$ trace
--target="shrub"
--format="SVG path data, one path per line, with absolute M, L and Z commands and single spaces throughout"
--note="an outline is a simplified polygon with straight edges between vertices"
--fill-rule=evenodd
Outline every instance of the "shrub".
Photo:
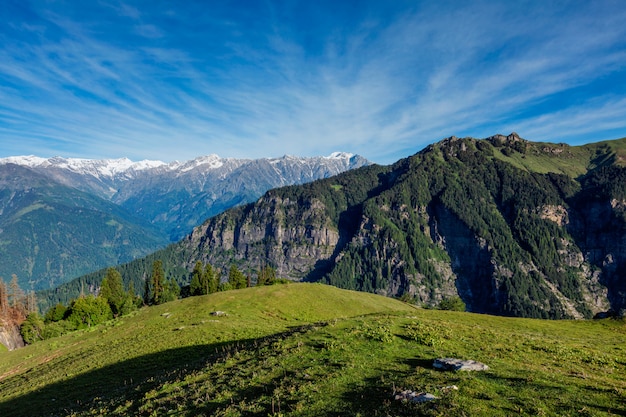
M 61 336 L 72 331 L 76 330 L 73 324 L 66 320 L 62 320 L 57 322 L 53 322 L 46 324 L 43 330 L 42 336 L 44 340 L 56 337 Z
M 67 320 L 77 328 L 81 328 L 90 327 L 106 321 L 112 319 L 113 317 L 112 311 L 106 299 L 101 297 L 95 297 L 91 296 L 81 297 L 73 301 L 70 307 L 70 313 Z
M 20 328 L 20 332 L 25 343 L 31 344 L 43 339 L 43 330 L 45 326 L 43 318 L 37 313 L 35 312 L 28 315 L 26 319 L 22 324 Z
M 67 307 L 60 303 L 59 303 L 49 309 L 46 313 L 44 319 L 46 323 L 57 322 L 62 320 L 66 318 L 67 311 Z
M 431 347 L 435 347 L 441 344 L 444 338 L 449 338 L 449 332 L 447 329 L 437 328 L 433 325 L 417 322 L 406 325 L 405 328 L 407 337 L 415 341 L 420 344 Z
M 460 297 L 456 297 L 446 298 L 441 301 L 438 307 L 440 310 L 461 311 L 466 311 L 466 306 Z
M 363 332 L 366 337 L 373 340 L 385 343 L 389 343 L 393 341 L 393 334 L 389 326 L 385 324 L 379 324 L 373 328 L 368 326 L 363 329 Z

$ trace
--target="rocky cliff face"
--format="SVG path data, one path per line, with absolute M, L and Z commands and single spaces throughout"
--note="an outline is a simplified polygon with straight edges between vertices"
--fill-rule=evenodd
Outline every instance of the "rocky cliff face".
M 304 206 L 299 206 L 298 202 L 276 196 L 266 195 L 253 205 L 237 211 L 236 221 L 231 217 L 232 213 L 216 217 L 195 230 L 184 242 L 195 249 L 190 266 L 198 259 L 214 264 L 225 265 L 232 261 L 245 263 L 248 269 L 259 269 L 264 265 L 276 265 L 279 276 L 300 279 L 313 269 L 316 262 L 329 259 L 339 239 L 339 232 L 326 217 L 324 204 L 318 200 L 312 199 Z M 221 248 L 217 252 L 214 248 Z
M 0 344 L 4 345 L 10 351 L 24 346 L 24 342 L 17 326 L 8 326 L 0 323 Z

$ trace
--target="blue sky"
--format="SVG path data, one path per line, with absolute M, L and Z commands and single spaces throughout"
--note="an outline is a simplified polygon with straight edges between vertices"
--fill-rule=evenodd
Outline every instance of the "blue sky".
M 564 1 L 382 1 L 233 1 L 1 0 L 0 5 L 0 135 L 0 157 L 22 155 L 109 158 L 184 160 L 213 153 L 226 157 L 246 158 L 327 155 L 334 151 L 356 152 L 378 163 L 388 164 L 421 150 L 426 145 L 452 135 L 482 137 L 515 131 L 528 140 L 580 144 L 626 136 L 626 2 L 622 0 Z

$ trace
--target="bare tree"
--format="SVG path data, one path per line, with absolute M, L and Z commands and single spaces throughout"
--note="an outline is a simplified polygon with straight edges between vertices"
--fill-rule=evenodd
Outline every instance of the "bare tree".
M 5 321 L 8 317 L 9 302 L 8 297 L 8 290 L 7 286 L 1 276 L 0 279 L 0 319 Z

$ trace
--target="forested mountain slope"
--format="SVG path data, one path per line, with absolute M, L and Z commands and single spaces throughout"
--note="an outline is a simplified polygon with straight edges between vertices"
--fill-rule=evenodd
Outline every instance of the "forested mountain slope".
M 149 273 L 150 259 L 162 259 L 183 283 L 197 259 L 227 271 L 231 262 L 252 276 L 265 264 L 276 268 L 279 276 L 300 280 L 323 281 L 340 287 L 404 297 L 419 304 L 437 305 L 442 299 L 459 295 L 471 311 L 505 315 L 552 318 L 589 317 L 598 312 L 623 308 L 626 304 L 626 279 L 623 265 L 626 258 L 626 170 L 624 166 L 626 139 L 575 147 L 559 144 L 529 142 L 512 133 L 507 137 L 499 135 L 483 140 L 450 137 L 388 167 L 370 166 L 304 185 L 285 187 L 269 191 L 256 203 L 230 210 L 207 221 L 184 240 L 140 262 L 122 267 L 126 279 L 140 282 Z M 82 280 L 97 283 L 97 274 Z M 56 293 L 68 293 L 67 287 Z
M 22 289 L 35 290 L 53 287 L 67 281 L 69 277 L 76 277 L 107 265 L 121 263 L 146 255 L 166 245 L 167 241 L 152 225 L 134 216 L 115 204 L 51 180 L 27 167 L 11 164 L 0 165 L 0 260 L 0 276 L 7 280 L 14 274 L 18 276 Z

